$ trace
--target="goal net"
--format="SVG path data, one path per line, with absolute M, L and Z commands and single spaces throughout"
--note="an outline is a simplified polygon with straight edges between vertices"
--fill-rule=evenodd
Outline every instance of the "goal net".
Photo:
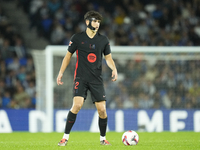
M 199 84 L 200 74 L 200 47 L 145 47 L 111 46 L 112 56 L 116 64 L 119 76 L 117 82 L 111 82 L 111 71 L 107 66 L 105 60 L 103 60 L 102 65 L 103 76 L 107 100 L 107 109 L 129 109 L 133 108 L 140 109 L 185 109 L 200 108 L 200 88 Z M 57 86 L 56 80 L 63 58 L 67 51 L 67 46 L 47 46 L 45 51 L 33 51 L 36 70 L 37 83 L 37 104 L 36 108 L 39 110 L 45 111 L 53 116 L 53 109 L 69 109 L 72 105 L 72 89 L 74 73 L 76 61 L 76 54 L 73 55 L 69 65 L 65 71 L 62 80 L 65 83 L 61 86 Z M 83 106 L 86 109 L 90 108 L 91 109 L 95 108 L 91 100 L 90 93 L 88 93 L 88 96 Z

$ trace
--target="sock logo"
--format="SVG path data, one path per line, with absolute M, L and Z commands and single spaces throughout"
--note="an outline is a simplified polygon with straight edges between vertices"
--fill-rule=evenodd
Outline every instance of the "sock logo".
M 70 123 L 74 123 L 74 121 L 67 121 Z

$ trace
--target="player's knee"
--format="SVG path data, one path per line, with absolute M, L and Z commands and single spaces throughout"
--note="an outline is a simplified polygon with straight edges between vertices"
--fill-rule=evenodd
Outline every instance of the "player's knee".
M 100 108 L 99 110 L 98 108 L 99 117 L 102 118 L 106 118 L 107 116 L 106 109 L 104 108 Z
M 79 112 L 82 106 L 81 104 L 74 104 L 72 108 L 72 112 L 73 111 L 77 113 Z

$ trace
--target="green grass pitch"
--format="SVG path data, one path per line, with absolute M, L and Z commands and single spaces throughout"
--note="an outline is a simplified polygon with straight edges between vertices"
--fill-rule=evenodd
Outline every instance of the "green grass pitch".
M 106 137 L 112 145 L 110 146 L 104 146 L 100 145 L 99 138 L 99 133 L 81 132 L 75 132 L 71 131 L 70 138 L 67 146 L 63 147 L 58 147 L 57 144 L 62 137 L 64 133 L 36 133 L 22 132 L 4 133 L 0 133 L 0 150 L 59 150 L 63 149 L 74 150 L 122 150 L 130 149 L 139 150 L 200 150 L 200 133 L 190 132 L 175 132 L 177 133 L 166 132 L 156 133 L 138 132 L 139 136 L 139 141 L 138 145 L 134 146 L 124 146 L 121 140 L 122 133 L 112 132 L 108 132 Z

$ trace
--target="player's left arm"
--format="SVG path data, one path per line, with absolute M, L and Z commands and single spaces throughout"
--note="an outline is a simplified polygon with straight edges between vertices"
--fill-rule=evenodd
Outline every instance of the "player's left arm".
M 117 69 L 113 60 L 112 57 L 111 53 L 109 54 L 104 56 L 107 64 L 108 66 L 112 71 L 112 81 L 116 81 L 118 77 Z

